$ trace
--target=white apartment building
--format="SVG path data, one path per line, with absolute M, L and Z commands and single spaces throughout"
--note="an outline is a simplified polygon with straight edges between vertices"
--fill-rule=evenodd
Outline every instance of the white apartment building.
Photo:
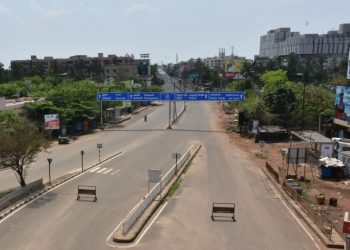
M 300 32 L 291 32 L 291 28 L 280 28 L 268 31 L 267 34 L 260 37 L 260 49 L 259 56 L 272 58 L 280 56 L 286 56 L 293 52 L 303 57 L 306 56 L 324 56 L 327 64 L 331 61 L 339 62 L 343 58 L 347 58 L 350 47 L 350 23 L 345 24 L 340 24 L 338 31 L 328 31 L 327 34 L 300 34 Z

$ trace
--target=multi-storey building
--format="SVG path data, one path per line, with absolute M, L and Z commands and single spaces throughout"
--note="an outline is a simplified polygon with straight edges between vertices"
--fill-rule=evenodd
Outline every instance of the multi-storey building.
M 210 69 L 222 69 L 224 68 L 225 58 L 225 50 L 223 49 L 219 49 L 219 56 L 211 57 L 210 57 L 203 59 L 203 63 Z
M 126 80 L 130 78 L 135 78 L 139 77 L 150 78 L 150 59 L 134 59 L 133 55 L 128 55 L 121 57 L 114 55 L 103 56 L 103 53 L 98 53 L 98 57 L 89 57 L 85 55 L 77 55 L 66 58 L 61 58 L 45 57 L 41 60 L 34 55 L 32 55 L 30 60 L 15 60 L 11 61 L 11 70 L 16 74 L 23 76 L 27 76 L 31 74 L 35 74 L 44 75 L 49 73 L 65 75 L 78 75 L 83 78 L 91 77 L 89 78 L 100 80 L 113 78 L 119 80 Z M 125 70 L 120 70 L 122 68 Z
M 342 58 L 347 58 L 350 47 L 350 23 L 345 24 L 340 24 L 338 31 L 328 31 L 327 34 L 301 34 L 298 32 L 291 32 L 291 28 L 280 28 L 268 31 L 266 35 L 261 36 L 260 41 L 260 49 L 259 56 L 272 58 L 282 56 L 286 56 L 291 53 L 295 53 L 303 57 L 309 56 L 314 57 L 323 56 L 326 60 L 326 64 L 333 62 L 339 63 Z

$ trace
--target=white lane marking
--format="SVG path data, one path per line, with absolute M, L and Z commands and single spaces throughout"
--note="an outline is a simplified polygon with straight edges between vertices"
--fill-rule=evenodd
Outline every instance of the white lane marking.
M 103 168 L 99 170 L 95 173 L 100 173 L 106 170 L 108 168 Z
M 98 167 L 98 166 L 90 170 L 88 171 L 90 172 L 94 172 L 102 167 Z
M 163 206 L 161 208 L 157 213 L 156 215 L 149 224 L 143 231 L 139 237 L 137 238 L 136 242 L 130 245 L 124 246 L 110 244 L 109 241 L 111 237 L 115 232 L 121 226 L 123 221 L 116 227 L 114 231 L 110 234 L 106 240 L 106 244 L 111 247 L 116 248 L 130 248 L 134 247 L 140 242 L 143 237 L 147 232 L 160 215 L 165 208 L 168 203 L 169 202 L 165 202 Z
M 314 238 L 312 236 L 301 222 L 289 207 L 282 198 L 280 199 L 279 199 L 287 209 L 288 211 L 306 233 L 310 238 L 317 248 L 318 250 L 322 250 L 321 249 Z M 274 187 L 273 187 L 271 183 L 268 183 L 271 188 L 276 195 L 278 194 Z
M 9 214 L 9 215 L 2 219 L 0 219 L 0 224 L 17 213 L 24 208 L 38 199 L 39 199 L 43 196 L 64 185 L 78 178 L 88 172 L 88 171 L 81 173 L 74 177 L 62 183 L 47 191 L 30 201 L 24 205 L 13 212 Z M 111 161 L 111 160 L 120 156 L 124 154 L 125 152 L 125 151 L 120 153 L 105 162 Z M 103 164 L 106 162 L 102 163 Z
M 103 174 L 107 174 L 112 171 L 114 170 L 112 169 L 108 169 L 107 171 L 103 172 Z
M 113 175 L 119 172 L 120 170 L 121 169 L 117 169 L 117 170 L 110 174 Z

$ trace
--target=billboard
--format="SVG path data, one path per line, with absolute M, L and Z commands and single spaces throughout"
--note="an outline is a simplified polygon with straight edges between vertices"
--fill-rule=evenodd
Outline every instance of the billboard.
M 347 79 L 349 79 L 350 81 L 350 49 L 349 52 L 348 62 L 347 75 Z
M 240 75 L 241 70 L 243 63 L 246 60 L 240 59 L 227 59 L 224 61 L 224 65 L 225 77 L 228 78 L 233 78 L 239 75 Z
M 59 129 L 60 128 L 59 115 L 60 114 L 47 114 L 49 115 L 44 115 L 44 126 L 45 130 Z
M 342 126 L 349 127 L 350 127 L 350 87 L 342 86 L 337 86 L 336 91 L 335 104 L 334 123 Z

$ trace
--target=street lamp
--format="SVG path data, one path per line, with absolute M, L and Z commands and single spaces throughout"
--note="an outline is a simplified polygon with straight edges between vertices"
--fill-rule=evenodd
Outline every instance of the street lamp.
M 82 173 L 83 171 L 83 162 L 84 150 L 81 150 L 80 155 L 81 153 L 81 161 Z
M 305 81 L 303 81 L 303 91 L 302 106 L 302 117 L 301 121 L 302 123 L 301 126 L 302 124 L 302 129 L 304 129 L 304 125 L 305 109 Z M 304 74 L 302 73 L 298 73 L 296 74 L 299 78 L 300 77 L 301 80 L 303 80 Z
M 49 183 L 51 187 L 51 163 L 53 159 L 49 158 L 47 158 L 47 160 L 49 164 Z

